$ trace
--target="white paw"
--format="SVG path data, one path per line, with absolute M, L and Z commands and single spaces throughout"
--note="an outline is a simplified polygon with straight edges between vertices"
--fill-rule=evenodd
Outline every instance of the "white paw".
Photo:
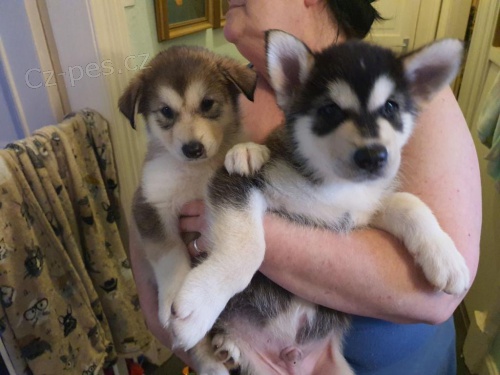
M 260 170 L 263 165 L 270 159 L 270 151 L 266 146 L 251 142 L 246 143 L 241 143 L 234 146 L 230 149 L 226 155 L 224 164 L 229 174 L 237 174 L 245 176 L 251 175 Z
M 196 267 L 186 280 L 183 286 L 174 300 L 172 307 L 172 317 L 170 325 L 174 338 L 174 346 L 187 350 L 191 348 L 199 342 L 211 328 L 229 300 L 219 291 L 223 288 L 214 287 L 210 287 L 206 280 L 196 276 Z
M 456 248 L 452 240 L 445 232 L 441 232 L 439 236 L 433 236 L 427 239 L 425 248 L 420 251 L 417 261 L 422 267 L 425 275 L 429 282 L 435 286 L 439 290 L 441 290 L 449 294 L 459 295 L 465 292 L 469 288 L 470 278 L 470 274 L 464 258 Z
M 241 352 L 234 342 L 226 335 L 222 334 L 216 334 L 212 340 L 212 345 L 214 350 L 214 354 L 217 360 L 225 364 L 226 368 L 233 369 L 239 367 L 240 363 Z
M 229 372 L 225 366 L 221 363 L 212 363 L 208 364 L 202 364 L 198 370 L 199 375 L 229 375 Z

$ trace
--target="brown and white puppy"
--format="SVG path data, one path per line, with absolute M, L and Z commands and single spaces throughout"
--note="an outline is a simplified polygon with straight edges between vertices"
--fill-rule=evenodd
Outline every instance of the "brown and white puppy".
M 147 258 L 152 266 L 158 288 L 159 320 L 166 327 L 170 324 L 171 306 L 176 293 L 192 267 L 190 258 L 178 229 L 178 220 L 181 207 L 187 202 L 204 197 L 206 187 L 214 172 L 224 164 L 226 154 L 231 147 L 242 139 L 238 107 L 238 97 L 241 92 L 252 101 L 256 82 L 255 72 L 231 59 L 217 55 L 199 47 L 176 46 L 160 53 L 150 62 L 150 66 L 133 80 L 120 98 L 119 107 L 135 129 L 135 110 L 144 117 L 147 127 L 149 142 L 141 180 L 133 201 L 133 214 Z M 205 373 L 217 373 L 222 365 L 215 363 L 204 363 Z

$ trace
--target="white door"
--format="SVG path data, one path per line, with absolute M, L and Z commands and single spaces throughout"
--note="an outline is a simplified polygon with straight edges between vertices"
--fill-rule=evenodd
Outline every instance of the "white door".
M 44 74 L 39 61 L 28 16 L 24 1 L 0 1 L 0 147 L 4 147 L 7 143 L 26 136 L 34 130 L 42 126 L 57 123 L 56 118 L 48 94 L 47 81 L 48 73 Z
M 421 0 L 380 0 L 373 3 L 374 6 L 379 12 L 384 19 L 374 24 L 370 34 L 367 36 L 366 40 L 388 47 L 398 52 L 405 52 L 413 49 L 415 41 L 419 11 L 420 11 Z

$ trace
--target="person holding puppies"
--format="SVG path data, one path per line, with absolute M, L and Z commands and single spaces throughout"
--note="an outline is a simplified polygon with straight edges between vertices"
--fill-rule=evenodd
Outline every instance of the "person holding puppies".
M 260 271 L 279 285 L 306 300 L 353 315 L 353 322 L 344 346 L 344 354 L 357 374 L 384 375 L 416 374 L 437 375 L 455 374 L 455 343 L 452 314 L 464 297 L 449 295 L 433 289 L 401 243 L 387 233 L 376 229 L 366 228 L 344 235 L 324 230 L 298 227 L 272 214 L 265 216 L 266 255 Z M 437 95 L 419 117 L 415 130 L 403 154 L 400 190 L 415 194 L 431 208 L 443 229 L 448 233 L 467 262 L 472 281 L 477 271 L 481 220 L 481 193 L 477 157 L 468 128 L 451 90 L 447 88 Z M 230 8 L 226 16 L 225 35 L 252 64 L 259 77 L 253 103 L 241 96 L 240 101 L 244 128 L 252 141 L 261 142 L 283 122 L 283 115 L 277 105 L 275 95 L 267 81 L 264 32 L 270 29 L 284 30 L 305 42 L 312 51 L 318 51 L 334 42 L 340 43 L 350 38 L 363 38 L 379 17 L 369 0 L 229 0 Z M 135 231 L 131 227 L 130 256 L 142 308 L 150 330 L 166 345 L 170 346 L 171 338 L 158 321 L 157 293 Z M 184 207 L 179 225 L 180 232 L 200 232 L 201 237 L 187 246 L 193 256 L 205 250 L 204 235 L 206 228 L 203 201 L 194 201 Z M 326 346 L 318 360 L 310 366 L 312 374 L 329 374 L 332 367 Z M 188 363 L 188 353 L 176 353 Z M 270 369 L 269 375 L 282 373 Z

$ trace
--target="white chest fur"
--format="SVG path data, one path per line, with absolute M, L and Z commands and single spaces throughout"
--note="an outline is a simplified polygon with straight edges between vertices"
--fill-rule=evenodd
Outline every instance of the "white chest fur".
M 269 170 L 268 179 L 268 184 L 265 190 L 269 210 L 284 211 L 288 214 L 300 216 L 319 224 L 334 227 L 348 215 L 352 226 L 360 226 L 367 225 L 372 215 L 378 210 L 381 200 L 392 191 L 389 181 L 384 181 L 358 184 L 354 182 L 344 181 L 337 181 L 326 183 L 312 184 L 284 163 Z
M 176 215 L 184 204 L 195 199 L 203 199 L 206 187 L 215 170 L 222 164 L 216 160 L 196 162 L 182 162 L 175 159 L 168 154 L 164 154 L 156 158 L 145 163 L 143 171 L 142 186 L 145 200 L 158 209 L 162 217 Z

